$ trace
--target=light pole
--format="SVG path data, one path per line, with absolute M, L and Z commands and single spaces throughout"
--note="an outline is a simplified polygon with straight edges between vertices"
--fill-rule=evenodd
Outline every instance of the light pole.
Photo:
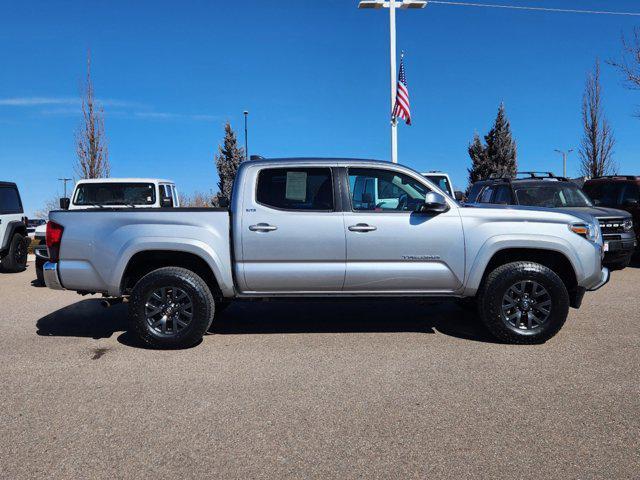
M 389 8 L 390 18 L 390 70 L 391 112 L 395 106 L 396 96 L 396 34 L 395 9 L 425 8 L 427 4 L 427 0 L 390 0 L 386 1 L 380 0 L 361 0 L 358 5 L 359 9 L 371 8 L 376 9 L 385 8 Z M 397 122 L 394 117 L 391 121 L 391 159 L 393 163 L 397 163 L 398 154 L 397 141 Z
M 562 155 L 563 159 L 563 177 L 567 178 L 567 158 L 570 153 L 573 152 L 573 149 L 569 149 L 567 152 L 557 149 L 554 151 Z
M 249 112 L 246 110 L 243 112 L 244 116 L 244 123 L 245 143 L 245 159 L 249 159 L 250 158 L 248 152 L 248 135 L 247 120 Z
M 67 198 L 67 182 L 72 180 L 72 178 L 58 178 L 58 181 L 62 181 L 64 185 L 64 198 Z

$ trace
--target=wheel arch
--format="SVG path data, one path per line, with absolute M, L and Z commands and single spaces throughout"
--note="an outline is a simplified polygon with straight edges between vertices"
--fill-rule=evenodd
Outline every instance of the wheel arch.
M 553 270 L 563 281 L 572 298 L 572 304 L 578 304 L 581 297 L 578 285 L 578 260 L 574 258 L 569 248 L 561 243 L 535 240 L 521 244 L 509 243 L 505 244 L 495 243 L 482 249 L 478 254 L 476 261 L 471 269 L 465 290 L 465 295 L 475 295 L 488 273 L 501 265 L 517 261 L 529 261 L 541 264 Z

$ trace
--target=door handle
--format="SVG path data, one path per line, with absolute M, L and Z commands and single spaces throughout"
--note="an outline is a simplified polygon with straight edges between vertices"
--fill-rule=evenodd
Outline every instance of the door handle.
M 249 228 L 250 231 L 259 232 L 268 232 L 277 230 L 277 226 L 273 226 L 266 223 L 259 223 L 255 225 L 250 225 Z
M 377 230 L 377 227 L 373 226 L 363 223 L 358 223 L 360 224 L 353 225 L 348 227 L 349 230 L 355 232 L 361 232 L 363 233 Z

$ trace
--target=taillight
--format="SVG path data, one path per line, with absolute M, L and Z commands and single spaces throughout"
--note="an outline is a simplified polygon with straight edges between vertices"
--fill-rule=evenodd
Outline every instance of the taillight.
M 57 262 L 59 258 L 59 253 L 61 240 L 64 229 L 64 227 L 52 221 L 47 222 L 46 235 L 46 244 L 48 249 L 49 257 L 50 262 Z

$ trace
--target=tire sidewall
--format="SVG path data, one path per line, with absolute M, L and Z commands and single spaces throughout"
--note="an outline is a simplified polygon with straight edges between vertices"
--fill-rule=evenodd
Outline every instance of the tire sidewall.
M 556 334 L 564 324 L 569 311 L 569 299 L 567 290 L 561 279 L 551 270 L 539 264 L 524 262 L 520 262 L 512 264 L 505 265 L 496 270 L 497 275 L 485 286 L 480 312 L 488 328 L 500 339 L 518 343 L 536 343 L 544 341 Z M 505 322 L 502 315 L 502 301 L 507 289 L 517 282 L 524 280 L 532 280 L 543 286 L 548 292 L 551 298 L 551 309 L 549 318 L 541 327 L 533 330 L 521 330 Z
M 25 237 L 19 233 L 15 233 L 12 238 L 7 255 L 2 260 L 4 270 L 10 272 L 18 272 L 24 270 L 26 267 L 28 256 L 28 252 L 27 237 Z M 25 254 L 21 261 L 17 261 L 15 257 L 16 251 L 21 243 L 25 249 Z
M 179 268 L 161 268 L 146 275 L 135 286 L 130 299 L 129 315 L 132 328 L 139 338 L 149 345 L 160 348 L 184 348 L 192 346 L 199 342 L 208 329 L 212 321 L 214 312 L 214 302 L 208 287 L 204 281 L 194 273 L 188 270 Z M 163 287 L 177 287 L 181 289 L 189 296 L 193 306 L 193 316 L 191 322 L 176 335 L 168 336 L 161 335 L 154 331 L 147 322 L 145 314 L 145 305 L 148 297 L 153 291 Z

